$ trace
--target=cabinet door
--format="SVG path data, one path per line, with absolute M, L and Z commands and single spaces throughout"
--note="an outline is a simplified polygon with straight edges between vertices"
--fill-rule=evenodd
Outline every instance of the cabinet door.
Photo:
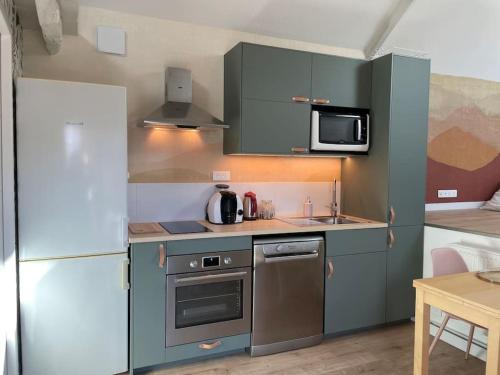
M 166 275 L 165 253 L 160 249 L 162 245 L 165 250 L 165 243 L 155 243 L 133 244 L 131 254 L 131 280 L 132 284 L 131 295 L 132 320 L 131 335 L 131 368 L 137 368 L 159 364 L 165 362 L 165 309 Z M 161 257 L 165 266 L 161 267 Z
M 276 102 L 244 99 L 243 106 L 242 153 L 292 154 L 297 150 L 304 149 L 304 151 L 309 148 L 310 140 L 310 106 L 305 104 Z
M 248 44 L 243 44 L 243 67 L 242 71 L 243 93 L 243 97 L 255 99 L 288 102 L 292 101 L 292 97 L 299 96 L 309 98 L 311 91 L 311 53 L 271 47 Z
M 393 225 L 399 226 L 423 224 L 425 212 L 425 192 L 427 149 L 430 62 L 426 60 L 399 56 L 393 56 L 390 133 L 389 137 L 389 205 L 393 207 L 395 214 Z
M 387 255 L 387 304 L 386 321 L 393 322 L 408 319 L 414 315 L 415 303 L 415 292 L 412 284 L 414 279 L 422 278 L 423 258 L 423 225 L 415 226 L 393 227 L 389 229 L 394 237 L 393 246 L 388 248 Z
M 371 63 L 368 61 L 352 59 L 336 56 L 313 54 L 312 61 L 312 99 L 326 99 L 330 101 L 330 105 L 345 107 L 370 108 L 371 88 Z
M 325 324 L 324 328 L 325 334 L 332 334 L 385 323 L 386 283 L 386 251 L 382 252 L 361 254 L 331 257 L 327 258 L 325 284 Z M 333 265 L 333 275 L 330 269 Z
M 22 355 L 23 375 L 93 375 L 121 373 L 127 370 L 128 342 L 128 291 L 122 283 L 125 263 L 128 257 L 126 253 L 100 256 L 30 261 L 19 263 L 21 318 Z M 5 307 L 2 303 L 0 311 Z

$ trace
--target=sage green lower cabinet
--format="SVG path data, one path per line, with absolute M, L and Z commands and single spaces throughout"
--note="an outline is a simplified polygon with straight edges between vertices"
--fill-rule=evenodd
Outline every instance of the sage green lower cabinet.
M 250 346 L 250 332 L 235 336 L 225 337 L 166 348 L 165 330 L 166 314 L 166 279 L 167 255 L 177 255 L 219 251 L 244 250 L 252 248 L 252 238 L 248 236 L 234 237 L 143 243 L 131 245 L 131 282 L 130 363 L 131 374 L 136 369 L 223 353 L 241 350 Z
M 408 319 L 414 316 L 415 308 L 415 292 L 412 285 L 414 279 L 422 278 L 423 256 L 423 225 L 411 226 L 392 227 L 388 230 L 392 231 L 394 240 L 392 246 L 387 249 L 387 305 L 386 318 L 387 322 L 395 322 Z
M 306 104 L 287 102 L 279 102 L 248 99 L 244 99 L 242 103 L 243 122 L 242 135 L 242 153 L 271 154 L 292 154 L 298 149 L 308 150 L 310 142 L 310 106 Z
M 167 248 L 168 256 L 186 255 L 204 253 L 225 251 L 244 250 L 252 249 L 252 237 L 248 236 L 237 236 L 233 237 L 209 238 L 201 239 L 179 240 L 167 242 Z
M 325 274 L 325 305 L 324 330 L 325 334 L 335 334 L 385 323 L 386 297 L 386 251 L 381 252 L 349 255 L 336 256 L 327 258 Z M 329 268 L 333 266 L 333 272 Z
M 150 243 L 132 244 L 131 251 L 131 344 L 130 365 L 131 369 L 165 363 L 165 304 L 166 270 L 164 255 L 165 242 L 154 242 Z M 164 265 L 161 267 L 162 261 Z
M 384 251 L 387 245 L 387 228 L 375 228 L 373 229 L 360 229 L 346 230 L 328 231 L 325 233 L 326 245 L 326 256 L 333 256 L 375 252 Z
M 250 333 L 203 341 L 166 348 L 166 362 L 173 362 L 204 357 L 206 356 L 225 353 L 242 350 L 250 346 Z

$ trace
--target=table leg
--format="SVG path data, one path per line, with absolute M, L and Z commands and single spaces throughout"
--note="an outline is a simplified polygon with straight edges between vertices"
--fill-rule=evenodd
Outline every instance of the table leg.
M 414 375 L 428 375 L 429 353 L 428 355 L 429 347 L 430 311 L 430 306 L 424 303 L 424 291 L 417 289 L 416 292 L 415 321 L 414 356 Z
M 500 375 L 500 322 L 496 322 L 488 327 L 488 339 L 487 356 L 486 371 L 486 375 Z

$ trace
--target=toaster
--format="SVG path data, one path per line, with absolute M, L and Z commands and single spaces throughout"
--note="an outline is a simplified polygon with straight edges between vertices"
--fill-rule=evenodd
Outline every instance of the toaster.
M 209 222 L 216 224 L 230 224 L 241 223 L 243 220 L 243 204 L 241 198 L 234 192 L 227 190 L 230 187 L 227 185 L 215 185 L 219 190 L 213 194 L 209 200 L 207 207 L 207 218 Z

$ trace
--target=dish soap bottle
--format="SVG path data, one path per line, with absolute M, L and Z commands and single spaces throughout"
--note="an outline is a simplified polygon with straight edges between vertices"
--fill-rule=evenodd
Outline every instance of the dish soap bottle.
M 308 195 L 304 203 L 303 212 L 303 216 L 306 217 L 312 217 L 313 215 L 313 205 L 309 196 Z

